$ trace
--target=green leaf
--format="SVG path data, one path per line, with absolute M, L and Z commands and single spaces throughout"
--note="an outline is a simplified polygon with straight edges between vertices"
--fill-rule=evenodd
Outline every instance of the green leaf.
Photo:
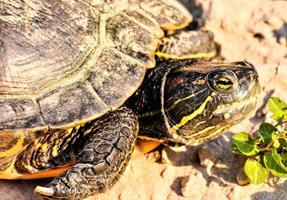
M 272 125 L 268 123 L 264 123 L 262 124 L 261 124 L 259 128 L 259 132 L 258 133 L 264 144 L 268 144 L 272 139 L 272 133 L 277 131 L 277 129 Z
M 272 115 L 272 119 L 277 120 L 275 121 L 279 121 L 283 119 L 284 117 L 285 119 L 284 115 L 284 111 L 278 111 Z
M 267 180 L 269 173 L 269 171 L 265 168 L 257 161 L 253 159 L 247 159 L 244 166 L 244 171 L 247 176 L 253 184 L 258 184 L 262 183 L 266 180 Z
M 271 151 L 273 152 L 266 152 L 263 157 L 264 164 L 267 169 L 269 169 L 272 174 L 279 177 L 283 178 L 287 178 L 287 168 L 283 163 L 283 159 L 281 155 L 279 154 L 274 150 Z
M 276 161 L 279 166 L 280 164 L 280 168 L 281 166 L 286 172 L 287 174 L 287 166 L 284 165 L 282 161 L 283 161 L 283 159 L 281 155 L 280 155 L 275 149 L 271 151 L 272 155 L 272 156 Z
M 256 147 L 255 141 L 251 139 L 251 138 L 249 134 L 245 132 L 239 132 L 233 136 L 233 143 L 240 152 L 245 155 L 250 156 L 256 155 L 259 151 L 260 151 L 258 147 Z
M 280 99 L 281 98 L 275 97 L 271 97 L 268 102 L 268 107 L 271 112 L 275 113 L 281 110 L 282 111 L 283 109 L 283 111 L 287 109 L 287 103 Z
M 287 117 L 287 106 L 286 102 L 283 101 L 277 97 L 273 97 L 269 99 L 268 103 L 268 107 L 269 109 L 273 114 L 272 118 L 276 120 L 277 120 Z

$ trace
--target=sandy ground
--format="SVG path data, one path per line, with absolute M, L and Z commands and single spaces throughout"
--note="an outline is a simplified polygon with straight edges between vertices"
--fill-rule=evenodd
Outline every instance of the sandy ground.
M 182 200 L 186 199 L 199 200 L 272 200 L 287 199 L 287 181 L 282 180 L 278 182 L 271 181 L 267 184 L 240 186 L 236 184 L 235 177 L 243 163 L 243 158 L 230 152 L 230 137 L 232 133 L 241 130 L 254 130 L 265 117 L 266 109 L 264 105 L 264 99 L 271 95 L 275 95 L 287 100 L 287 13 L 287 1 L 255 0 L 251 1 L 245 0 L 199 0 L 195 1 L 181 0 L 189 8 L 193 10 L 193 14 L 198 23 L 214 33 L 215 39 L 221 46 L 221 53 L 228 61 L 247 60 L 254 64 L 258 71 L 262 87 L 262 91 L 257 108 L 261 108 L 252 119 L 246 120 L 219 138 L 204 145 L 204 150 L 207 157 L 207 167 L 201 166 L 195 154 L 196 148 L 189 147 L 173 148 L 164 148 L 162 154 L 165 164 L 154 161 L 156 155 L 145 156 L 136 150 L 128 167 L 124 174 L 114 187 L 105 193 L 89 198 L 89 200 L 99 199 L 108 200 L 118 199 L 123 200 Z M 0 200 L 33 200 L 33 188 L 38 184 L 44 185 L 45 181 L 0 181 Z

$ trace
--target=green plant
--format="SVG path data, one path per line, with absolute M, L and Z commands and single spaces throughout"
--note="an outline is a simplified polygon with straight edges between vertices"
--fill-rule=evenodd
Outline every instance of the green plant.
M 283 101 L 277 97 L 273 97 L 269 99 L 267 106 L 272 115 L 273 124 L 269 123 L 262 123 L 257 131 L 257 135 L 254 139 L 249 133 L 245 132 L 239 132 L 233 136 L 233 151 L 244 155 L 248 157 L 244 165 L 243 172 L 237 177 L 246 177 L 242 184 L 246 184 L 248 181 L 254 184 L 258 184 L 262 183 L 268 179 L 270 173 L 278 177 L 283 178 L 287 178 L 287 129 L 283 127 L 287 122 L 287 103 Z

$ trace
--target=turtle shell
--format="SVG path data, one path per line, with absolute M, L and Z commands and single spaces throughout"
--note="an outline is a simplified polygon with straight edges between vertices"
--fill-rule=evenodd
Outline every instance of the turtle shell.
M 146 69 L 155 66 L 154 54 L 164 29 L 170 29 L 179 28 L 187 24 L 191 19 L 190 15 L 177 1 L 171 0 L 53 0 L 35 0 L 19 1 L 1 0 L 0 5 L 0 131 L 29 129 L 36 130 L 41 130 L 49 128 L 56 128 L 71 127 L 99 117 L 106 113 L 119 107 L 131 96 L 141 83 L 144 77 Z

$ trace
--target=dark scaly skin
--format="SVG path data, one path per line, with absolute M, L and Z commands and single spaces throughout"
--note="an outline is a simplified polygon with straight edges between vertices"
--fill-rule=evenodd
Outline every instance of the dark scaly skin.
M 73 144 L 74 152 L 78 151 L 76 157 L 77 164 L 73 165 L 68 171 L 55 178 L 47 187 L 53 190 L 54 194 L 50 196 L 37 193 L 37 188 L 36 190 L 36 194 L 43 199 L 82 199 L 92 194 L 102 192 L 111 187 L 118 179 L 124 170 L 132 152 L 138 132 L 138 123 L 137 118 L 130 109 L 123 107 L 100 118 L 86 125 L 82 130 L 86 132 L 88 131 L 85 142 L 81 149 L 81 145 Z M 79 135 L 83 134 L 80 128 L 79 130 Z M 56 158 L 51 157 L 50 160 L 55 160 Z M 64 152 L 58 153 L 63 156 Z M 83 137 L 78 139 L 82 141 Z M 40 166 L 44 166 L 42 162 Z
M 164 37 L 161 41 L 156 54 L 158 57 L 166 59 L 167 58 L 179 60 L 182 59 L 193 59 L 197 60 L 201 59 L 208 60 L 214 58 L 218 53 L 218 44 L 214 40 L 213 33 L 205 30 L 198 30 L 194 31 L 182 29 L 176 31 L 173 33 Z

